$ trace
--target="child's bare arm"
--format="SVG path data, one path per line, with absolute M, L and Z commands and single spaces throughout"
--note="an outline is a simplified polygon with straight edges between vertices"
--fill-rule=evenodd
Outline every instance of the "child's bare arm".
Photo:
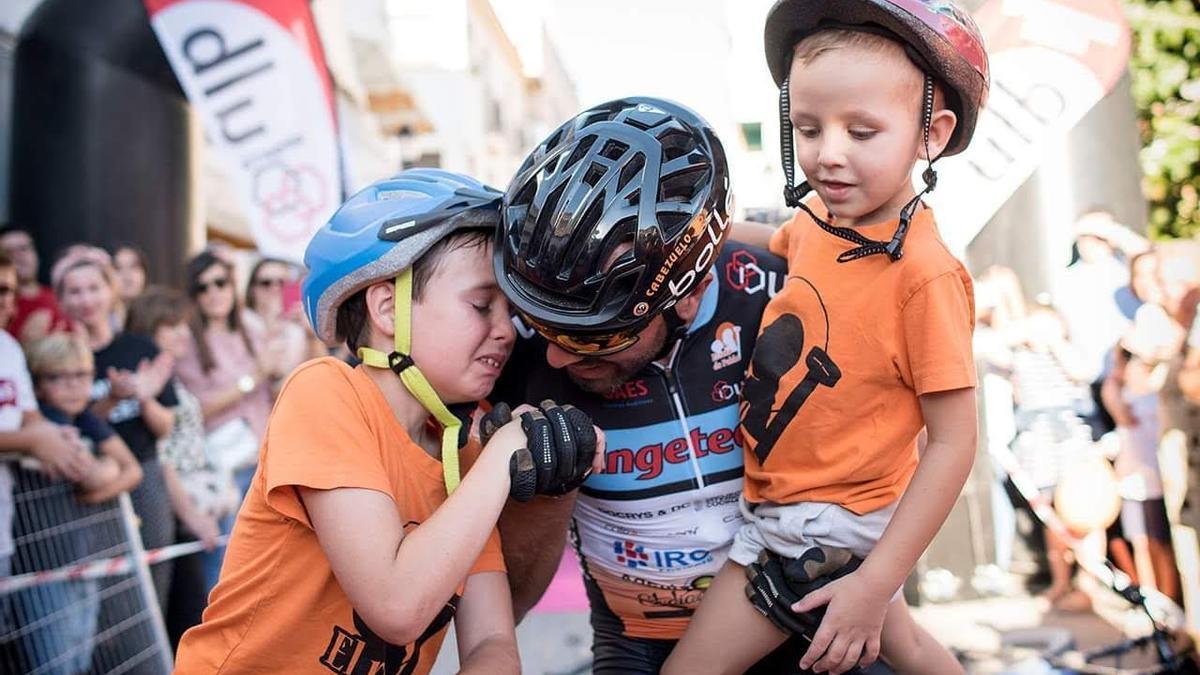
M 466 583 L 464 593 L 455 617 L 455 626 L 460 664 L 460 673 L 521 673 L 514 628 L 514 623 L 506 575 L 500 572 L 483 572 L 469 577 Z
M 971 469 L 976 448 L 977 430 L 975 389 L 965 388 L 919 396 L 929 437 L 915 473 L 880 541 L 857 571 L 812 593 L 794 606 L 795 611 L 805 612 L 825 604 L 829 607 L 811 646 L 801 661 L 801 667 L 843 672 L 859 660 L 857 648 L 862 651 L 862 661 L 873 661 L 879 650 L 879 635 L 889 599 L 896 592 L 951 510 Z
M 92 492 L 106 488 L 111 482 L 119 476 L 120 469 L 114 460 L 107 457 L 92 457 L 89 453 L 88 458 L 90 466 L 82 480 L 78 482 L 77 488 L 82 496 Z
M 945 520 L 957 499 L 973 464 L 977 440 L 976 400 L 974 387 L 923 395 L 919 398 L 928 433 L 928 441 L 909 486 L 901 499 L 890 523 L 875 549 L 858 571 L 863 574 L 886 583 L 890 593 L 898 589 Z
M 509 459 L 515 450 L 527 443 L 518 421 L 503 426 L 489 442 L 459 486 L 429 518 L 407 534 L 395 502 L 389 496 L 373 490 L 354 488 L 323 490 L 299 487 L 300 494 L 314 531 L 334 573 L 356 611 L 375 632 L 392 644 L 405 645 L 417 640 L 466 577 L 492 531 L 510 490 Z
M 118 435 L 114 434 L 96 446 L 105 461 L 115 463 L 118 470 L 116 476 L 106 481 L 97 481 L 90 485 L 87 481 L 81 482 L 82 492 L 78 498 L 85 503 L 99 503 L 137 486 L 143 478 L 143 471 L 126 444 Z

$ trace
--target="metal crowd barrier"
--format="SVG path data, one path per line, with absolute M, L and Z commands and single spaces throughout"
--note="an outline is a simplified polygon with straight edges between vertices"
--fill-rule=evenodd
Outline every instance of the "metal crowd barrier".
M 0 576 L 0 672 L 31 675 L 71 675 L 86 673 L 161 675 L 170 672 L 173 665 L 171 649 L 148 568 L 155 560 L 173 557 L 170 551 L 147 555 L 138 531 L 138 521 L 127 493 L 101 504 L 89 505 L 78 501 L 73 483 L 50 479 L 36 470 L 36 464 L 0 457 L 13 474 L 13 553 L 9 576 Z

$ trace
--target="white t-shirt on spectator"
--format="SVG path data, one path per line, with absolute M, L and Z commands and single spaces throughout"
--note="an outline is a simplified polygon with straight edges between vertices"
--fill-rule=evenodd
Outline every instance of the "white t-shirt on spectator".
M 31 380 L 20 345 L 5 330 L 0 330 L 0 432 L 9 432 L 19 430 L 25 413 L 37 409 Z M 13 486 L 12 477 L 8 462 L 0 462 L 0 557 L 11 556 L 14 551 L 12 538 L 13 500 L 12 496 Z
M 1091 263 L 1079 261 L 1064 272 L 1055 294 L 1054 305 L 1068 327 L 1069 340 L 1083 358 L 1089 380 L 1094 381 L 1103 375 L 1111 364 L 1109 353 L 1128 328 L 1131 317 L 1124 312 L 1120 302 L 1122 293 L 1128 294 L 1128 268 L 1113 258 Z

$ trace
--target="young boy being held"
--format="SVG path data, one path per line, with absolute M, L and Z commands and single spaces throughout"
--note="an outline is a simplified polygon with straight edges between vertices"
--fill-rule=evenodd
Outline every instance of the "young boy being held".
M 910 177 L 918 160 L 927 160 L 924 194 L 936 183 L 932 160 L 965 149 L 988 88 L 986 53 L 973 21 L 949 0 L 780 0 L 768 14 L 765 39 L 769 66 L 780 87 L 787 202 L 804 210 L 774 234 L 769 248 L 788 259 L 788 283 L 767 307 L 743 395 L 742 424 L 746 462 L 743 513 L 747 521 L 735 539 L 729 561 L 716 578 L 664 672 L 739 672 L 785 640 L 785 630 L 804 633 L 813 641 L 799 666 L 837 674 L 872 662 L 880 655 L 899 672 L 956 673 L 962 670 L 953 657 L 914 622 L 897 590 L 951 509 L 969 471 L 975 451 L 975 371 L 971 349 L 973 314 L 970 276 L 940 240 L 933 216 L 913 188 Z M 792 130 L 796 132 L 795 155 L 808 182 L 792 188 Z M 924 426 L 929 436 L 918 460 L 917 439 Z M 818 198 L 801 201 L 811 189 Z
M 507 498 L 551 489 L 549 460 L 586 472 L 595 453 L 594 428 L 552 404 L 497 429 L 481 450 L 473 441 L 463 448 L 463 465 L 474 463 L 460 479 L 458 450 L 466 441 L 462 420 L 446 407 L 485 399 L 513 347 L 514 329 L 490 265 L 490 242 L 497 224 L 500 193 L 462 175 L 418 168 L 375 183 L 351 198 L 314 237 L 306 253 L 305 308 L 317 334 L 326 342 L 341 338 L 364 362 L 354 369 L 329 356 L 301 364 L 282 388 L 261 447 L 257 473 L 235 524 L 221 573 L 202 624 L 183 635 L 178 652 L 177 673 L 249 672 L 429 673 L 451 618 L 455 620 L 462 672 L 519 672 L 511 604 L 495 523 Z

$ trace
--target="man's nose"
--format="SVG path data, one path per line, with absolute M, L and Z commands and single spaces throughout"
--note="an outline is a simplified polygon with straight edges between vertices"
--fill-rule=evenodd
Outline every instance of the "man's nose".
M 559 369 L 563 368 L 583 360 L 583 357 L 565 350 L 552 343 L 547 346 L 546 358 L 549 365 L 554 368 Z

